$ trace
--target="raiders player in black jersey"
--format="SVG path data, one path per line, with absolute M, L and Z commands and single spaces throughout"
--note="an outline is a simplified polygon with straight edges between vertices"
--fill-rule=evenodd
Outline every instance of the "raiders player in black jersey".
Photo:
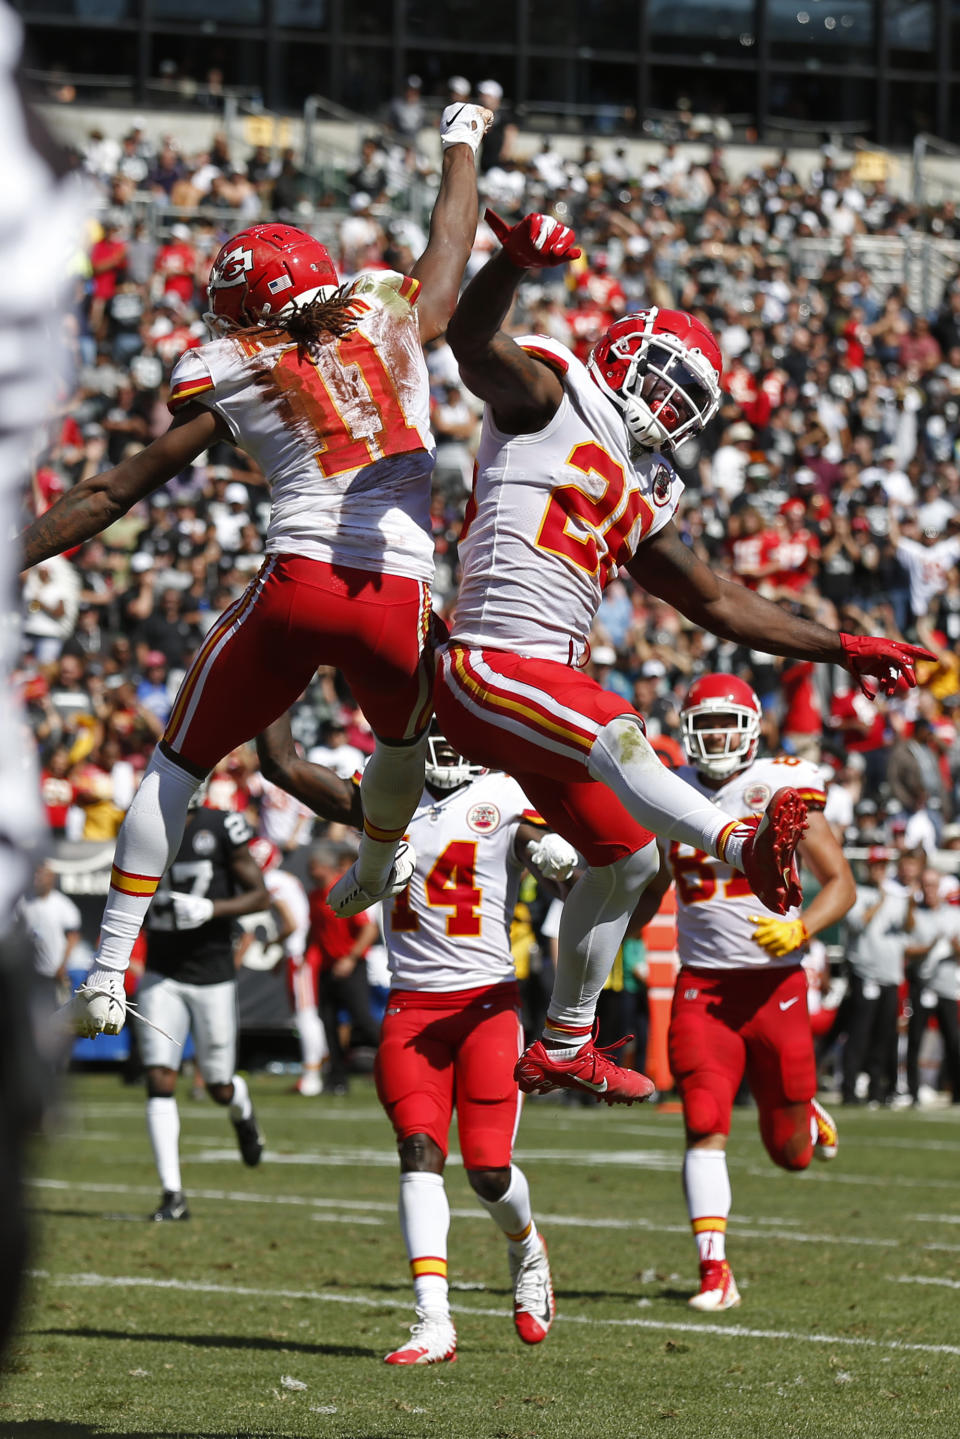
M 181 847 L 158 889 L 146 920 L 147 958 L 138 1000 L 142 1015 L 173 1038 L 169 1039 L 145 1024 L 139 1036 L 147 1079 L 147 1127 L 163 1191 L 161 1201 L 151 1217 L 159 1221 L 190 1217 L 182 1187 L 179 1154 L 180 1123 L 175 1090 L 183 1045 L 192 1031 L 198 1063 L 213 1101 L 228 1108 L 243 1160 L 249 1166 L 258 1164 L 264 1147 L 245 1080 L 235 1072 L 237 1012 L 233 940 L 234 918 L 270 908 L 261 871 L 247 847 L 254 834 L 243 814 L 202 808 L 198 804 L 190 809 Z

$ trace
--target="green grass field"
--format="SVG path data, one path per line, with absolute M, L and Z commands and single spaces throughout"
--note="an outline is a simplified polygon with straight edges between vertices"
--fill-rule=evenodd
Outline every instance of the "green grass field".
M 349 1098 L 306 1100 L 287 1092 L 290 1080 L 254 1076 L 250 1084 L 269 1146 L 258 1170 L 241 1166 L 225 1112 L 181 1097 L 183 1169 L 193 1216 L 186 1224 L 144 1223 L 159 1193 L 144 1129 L 142 1092 L 99 1073 L 72 1080 L 55 1137 L 40 1146 L 30 1192 L 37 1230 L 31 1293 L 0 1389 L 0 1435 L 28 1439 L 301 1439 L 393 1439 L 398 1436 L 479 1436 L 490 1439 L 764 1436 L 956 1439 L 960 1431 L 960 1125 L 956 1112 L 842 1112 L 840 1157 L 797 1177 L 773 1169 L 759 1146 L 753 1111 L 737 1110 L 730 1152 L 734 1205 L 727 1245 L 744 1304 L 713 1319 L 687 1309 L 697 1270 L 678 1179 L 682 1140 L 679 1116 L 644 1109 L 568 1108 L 544 1100 L 527 1105 L 517 1149 L 551 1253 L 559 1316 L 545 1344 L 528 1350 L 513 1334 L 504 1242 L 474 1200 L 457 1161 L 447 1168 L 451 1204 L 450 1269 L 460 1353 L 456 1364 L 396 1371 L 381 1362 L 413 1322 L 411 1296 L 396 1215 L 396 1162 L 392 1138 L 369 1081 L 357 1081 Z

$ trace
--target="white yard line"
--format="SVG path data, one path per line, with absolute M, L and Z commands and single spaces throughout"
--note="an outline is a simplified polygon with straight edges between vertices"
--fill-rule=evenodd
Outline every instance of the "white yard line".
M 960 1289 L 960 1280 L 954 1280 L 943 1277 L 921 1276 L 889 1276 L 895 1283 L 923 1285 L 942 1287 L 953 1289 Z
M 555 1322 L 588 1326 L 592 1328 L 635 1329 L 695 1335 L 708 1338 L 773 1340 L 910 1353 L 925 1353 L 960 1357 L 960 1346 L 889 1341 L 860 1337 L 779 1330 L 754 1329 L 739 1325 L 720 1325 L 710 1322 L 671 1321 L 628 1317 L 615 1319 L 561 1313 Z M 376 1309 L 410 1309 L 410 1300 L 305 1290 L 263 1289 L 246 1286 L 234 1286 L 189 1280 L 144 1278 L 132 1276 L 108 1276 L 92 1273 L 56 1274 L 34 1269 L 31 1276 L 57 1288 L 100 1288 L 170 1290 L 194 1294 L 220 1295 L 230 1299 L 241 1297 L 296 1300 L 325 1304 L 344 1304 Z M 510 1311 L 505 1308 L 481 1308 L 455 1303 L 451 1305 L 453 1312 L 468 1317 L 510 1318 Z
M 370 1200 L 343 1200 L 294 1195 L 271 1195 L 241 1191 L 190 1188 L 187 1197 L 221 1202 L 257 1203 L 312 1208 L 321 1211 L 314 1218 L 346 1223 L 381 1223 L 360 1217 L 365 1212 L 377 1214 L 396 1214 L 395 1202 Z M 740 1220 L 734 1214 L 729 1231 L 733 1237 L 846 1247 L 893 1249 L 908 1245 L 915 1250 L 918 1246 L 912 1236 L 875 1238 L 857 1235 L 833 1235 L 820 1231 L 806 1233 L 789 1226 L 777 1228 L 775 1219 L 761 1222 Z M 659 1223 L 639 1217 L 587 1217 L 538 1211 L 537 1219 L 545 1227 L 657 1234 L 689 1234 L 689 1226 L 686 1222 Z M 154 1197 L 157 1188 L 122 1184 L 78 1182 L 50 1179 L 35 1179 L 29 1182 L 36 1188 L 63 1192 Z M 474 1208 L 451 1207 L 451 1215 L 455 1218 L 489 1223 L 488 1217 L 479 1205 Z M 953 1252 L 960 1246 L 936 1246 Z

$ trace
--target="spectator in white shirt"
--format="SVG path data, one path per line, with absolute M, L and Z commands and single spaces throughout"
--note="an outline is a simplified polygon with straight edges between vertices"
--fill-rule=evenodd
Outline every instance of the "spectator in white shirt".
M 32 943 L 35 968 L 51 1010 L 58 1004 L 58 987 L 68 984 L 67 969 L 70 955 L 80 937 L 81 917 L 76 904 L 56 888 L 55 874 L 49 862 L 43 861 L 35 868 L 31 890 L 18 901 L 16 912 L 25 925 Z

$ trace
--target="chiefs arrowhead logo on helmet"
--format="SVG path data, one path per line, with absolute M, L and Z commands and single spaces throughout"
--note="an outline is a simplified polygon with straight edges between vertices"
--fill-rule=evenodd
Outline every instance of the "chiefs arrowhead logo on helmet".
M 753 762 L 759 744 L 762 710 L 758 696 L 746 682 L 735 676 L 716 673 L 703 676 L 692 684 L 681 707 L 681 728 L 683 745 L 690 763 L 699 771 L 715 779 L 726 779 Z
M 701 431 L 718 410 L 721 396 L 722 355 L 713 334 L 697 319 L 685 311 L 652 308 L 625 316 L 609 327 L 592 350 L 586 365 L 594 381 L 620 411 L 633 443 L 645 449 L 671 450 Z
M 214 259 L 208 284 L 209 311 L 204 317 L 213 330 L 222 330 L 274 323 L 316 299 L 326 299 L 338 289 L 340 281 L 328 251 L 320 242 L 303 230 L 285 224 L 257 224 L 227 239 Z

